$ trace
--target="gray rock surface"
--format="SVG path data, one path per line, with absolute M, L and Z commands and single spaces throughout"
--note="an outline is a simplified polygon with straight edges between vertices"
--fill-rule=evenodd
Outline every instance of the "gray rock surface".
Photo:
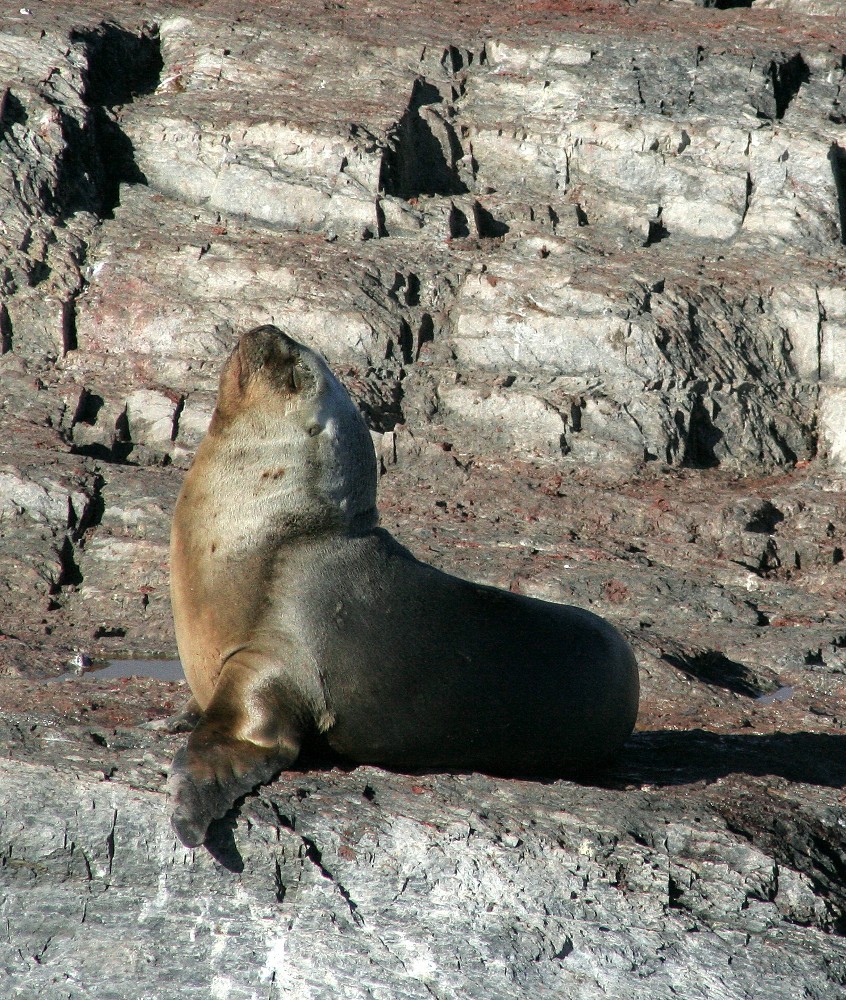
M 169 981 L 176 996 L 412 996 L 827 997 L 846 986 L 843 761 L 846 678 L 846 36 L 837 0 L 754 0 L 750 8 L 714 3 L 535 0 L 526 4 L 302 3 L 246 8 L 228 1 L 146 3 L 0 3 L 0 714 L 8 754 L 0 765 L 4 983 L 15 997 L 155 997 Z M 167 594 L 168 524 L 182 476 L 210 419 L 219 365 L 243 328 L 274 322 L 324 352 L 365 412 L 376 442 L 383 523 L 422 558 L 466 577 L 596 610 L 626 629 L 638 651 L 644 689 L 639 731 L 618 763 L 595 784 L 509 782 L 480 777 L 307 769 L 281 777 L 218 831 L 217 855 L 184 853 L 168 829 L 162 777 L 177 741 L 138 727 L 175 709 L 186 692 L 177 684 L 80 678 L 47 684 L 71 663 L 124 654 L 176 654 Z
M 846 943 L 831 931 L 843 915 L 842 855 L 826 838 L 838 836 L 837 796 L 828 785 L 843 782 L 842 763 L 811 776 L 821 782 L 813 812 L 783 818 L 733 811 L 728 749 L 706 733 L 640 735 L 633 743 L 624 781 L 611 788 L 498 781 L 477 775 L 395 775 L 371 767 L 344 772 L 292 772 L 244 805 L 236 830 L 223 823 L 206 853 L 185 851 L 170 834 L 161 780 L 175 742 L 133 730 L 61 727 L 12 716 L 4 724 L 4 741 L 15 757 L 2 763 L 4 926 L 0 963 L 14 998 L 108 996 L 253 997 L 512 997 L 577 995 L 581 997 L 833 997 L 846 982 Z M 699 756 L 696 791 L 678 801 L 678 738 Z M 773 746 L 748 749 L 747 769 L 791 766 Z M 791 808 L 794 792 L 778 773 L 766 780 L 773 811 Z M 811 832 L 802 824 L 813 824 L 814 847 L 807 852 L 793 840 Z

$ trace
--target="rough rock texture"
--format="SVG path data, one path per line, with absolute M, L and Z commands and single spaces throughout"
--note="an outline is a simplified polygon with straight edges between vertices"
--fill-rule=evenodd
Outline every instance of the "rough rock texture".
M 842 820 L 835 788 L 845 777 L 842 759 L 801 775 L 821 785 L 810 803 L 791 787 L 797 750 L 827 756 L 826 736 L 795 734 L 796 747 L 764 736 L 715 737 L 701 731 L 638 736 L 613 788 L 531 783 L 439 774 L 411 778 L 374 769 L 286 774 L 270 791 L 247 799 L 235 830 L 223 823 L 208 852 L 186 852 L 170 834 L 160 782 L 175 742 L 130 729 L 31 723 L 9 716 L 2 733 L 14 759 L 2 764 L 4 924 L 0 961 L 13 997 L 159 996 L 163 987 L 179 997 L 556 997 L 798 997 L 831 998 L 846 984 L 846 944 L 843 940 Z M 745 755 L 747 776 L 732 775 L 739 754 Z M 694 769 L 676 766 L 684 753 L 698 758 Z
M 11 997 L 155 997 L 167 981 L 181 997 L 345 996 L 826 997 L 846 986 L 846 825 L 843 754 L 846 707 L 846 33 L 838 0 L 755 0 L 750 4 L 540 0 L 521 4 L 353 2 L 242 6 L 229 0 L 152 3 L 0 3 L 0 679 L 6 759 L 1 765 L 2 979 Z M 85 678 L 46 684 L 73 659 L 175 651 L 167 597 L 167 535 L 180 480 L 209 421 L 220 363 L 242 328 L 273 321 L 325 352 L 363 409 L 377 442 L 383 523 L 423 558 L 466 577 L 598 610 L 630 634 L 642 666 L 643 702 L 638 732 L 616 766 L 590 786 L 312 768 L 284 776 L 218 830 L 214 855 L 184 853 L 168 829 L 162 777 L 177 741 L 138 727 L 173 710 L 185 694 L 177 684 Z

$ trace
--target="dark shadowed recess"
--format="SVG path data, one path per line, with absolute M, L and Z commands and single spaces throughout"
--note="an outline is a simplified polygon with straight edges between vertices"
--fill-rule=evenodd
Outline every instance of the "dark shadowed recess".
M 686 432 L 682 421 L 678 416 L 676 421 L 684 441 L 684 455 L 683 464 L 688 467 L 697 468 L 714 468 L 720 465 L 717 450 L 724 436 L 714 422 L 714 417 L 719 414 L 719 406 L 714 400 L 708 400 L 708 406 L 701 396 L 697 396 L 692 400 L 688 425 Z
M 672 786 L 704 781 L 709 782 L 735 774 L 781 777 L 789 781 L 835 788 L 846 787 L 846 735 L 803 732 L 724 735 L 698 729 L 681 731 L 638 732 L 633 734 L 613 768 L 613 777 L 641 784 Z
M 711 8 L 719 10 L 723 10 L 741 8 L 747 9 L 752 7 L 753 0 L 696 0 L 697 5 L 706 8 Z
M 776 118 L 781 119 L 798 93 L 803 83 L 809 82 L 810 76 L 810 70 L 801 55 L 797 53 L 789 59 L 783 62 L 774 61 L 770 69 L 776 105 Z
M 831 148 L 828 156 L 831 167 L 837 195 L 840 226 L 841 243 L 846 244 L 846 149 L 834 143 Z
M 154 91 L 158 84 L 163 64 L 157 26 L 144 26 L 137 35 L 111 22 L 105 22 L 92 29 L 73 31 L 71 38 L 73 43 L 83 42 L 88 52 L 88 70 L 86 82 L 86 98 L 89 104 L 110 107 L 128 103 L 137 96 Z
M 456 171 L 455 162 L 464 154 L 452 127 L 444 119 L 444 127 L 450 146 L 449 159 L 426 119 L 420 112 L 422 108 L 444 105 L 443 96 L 434 85 L 420 78 L 414 83 L 408 108 L 395 129 L 383 161 L 380 187 L 386 194 L 406 199 L 416 198 L 422 195 L 445 195 L 466 193 L 467 189 Z
M 9 130 L 13 124 L 26 125 L 28 119 L 28 115 L 25 107 L 21 100 L 10 90 L 6 90 L 0 97 L 0 137 Z
M 744 526 L 744 530 L 755 533 L 768 534 L 773 534 L 778 524 L 784 521 L 784 514 L 769 500 L 765 499 L 750 512 L 749 517 Z
M 764 74 L 767 82 L 764 87 L 755 94 L 749 95 L 760 119 L 779 120 L 783 119 L 791 104 L 798 94 L 803 84 L 810 80 L 810 69 L 800 53 L 796 53 L 788 57 L 785 53 L 779 53 L 771 59 Z
M 741 663 L 730 659 L 718 651 L 707 650 L 693 655 L 678 655 L 665 652 L 663 659 L 686 674 L 702 682 L 732 691 L 739 694 L 754 698 L 762 694 L 761 688 L 753 674 Z
M 110 216 L 119 203 L 119 188 L 122 183 L 146 183 L 146 179 L 136 164 L 132 144 L 119 125 L 113 109 L 133 101 L 136 97 L 153 92 L 158 85 L 163 64 L 157 26 L 146 25 L 135 34 L 113 23 L 105 22 L 92 29 L 75 31 L 71 37 L 73 42 L 84 44 L 89 58 L 84 98 L 91 109 L 99 158 L 98 183 L 101 201 L 100 211 L 106 218 Z

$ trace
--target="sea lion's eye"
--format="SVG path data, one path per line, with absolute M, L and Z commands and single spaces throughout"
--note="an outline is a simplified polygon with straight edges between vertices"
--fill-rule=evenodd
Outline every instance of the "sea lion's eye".
M 323 428 L 320 424 L 315 423 L 309 426 L 307 430 L 309 436 L 316 436 L 322 432 Z

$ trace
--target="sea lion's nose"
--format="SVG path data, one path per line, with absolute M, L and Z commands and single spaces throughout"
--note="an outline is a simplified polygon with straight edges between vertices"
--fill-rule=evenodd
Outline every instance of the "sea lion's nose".
M 300 355 L 300 346 L 295 340 L 273 325 L 264 325 L 252 329 L 243 335 L 239 343 L 239 352 L 250 368 L 259 368 L 271 363 L 275 365 L 284 365 L 296 361 Z

